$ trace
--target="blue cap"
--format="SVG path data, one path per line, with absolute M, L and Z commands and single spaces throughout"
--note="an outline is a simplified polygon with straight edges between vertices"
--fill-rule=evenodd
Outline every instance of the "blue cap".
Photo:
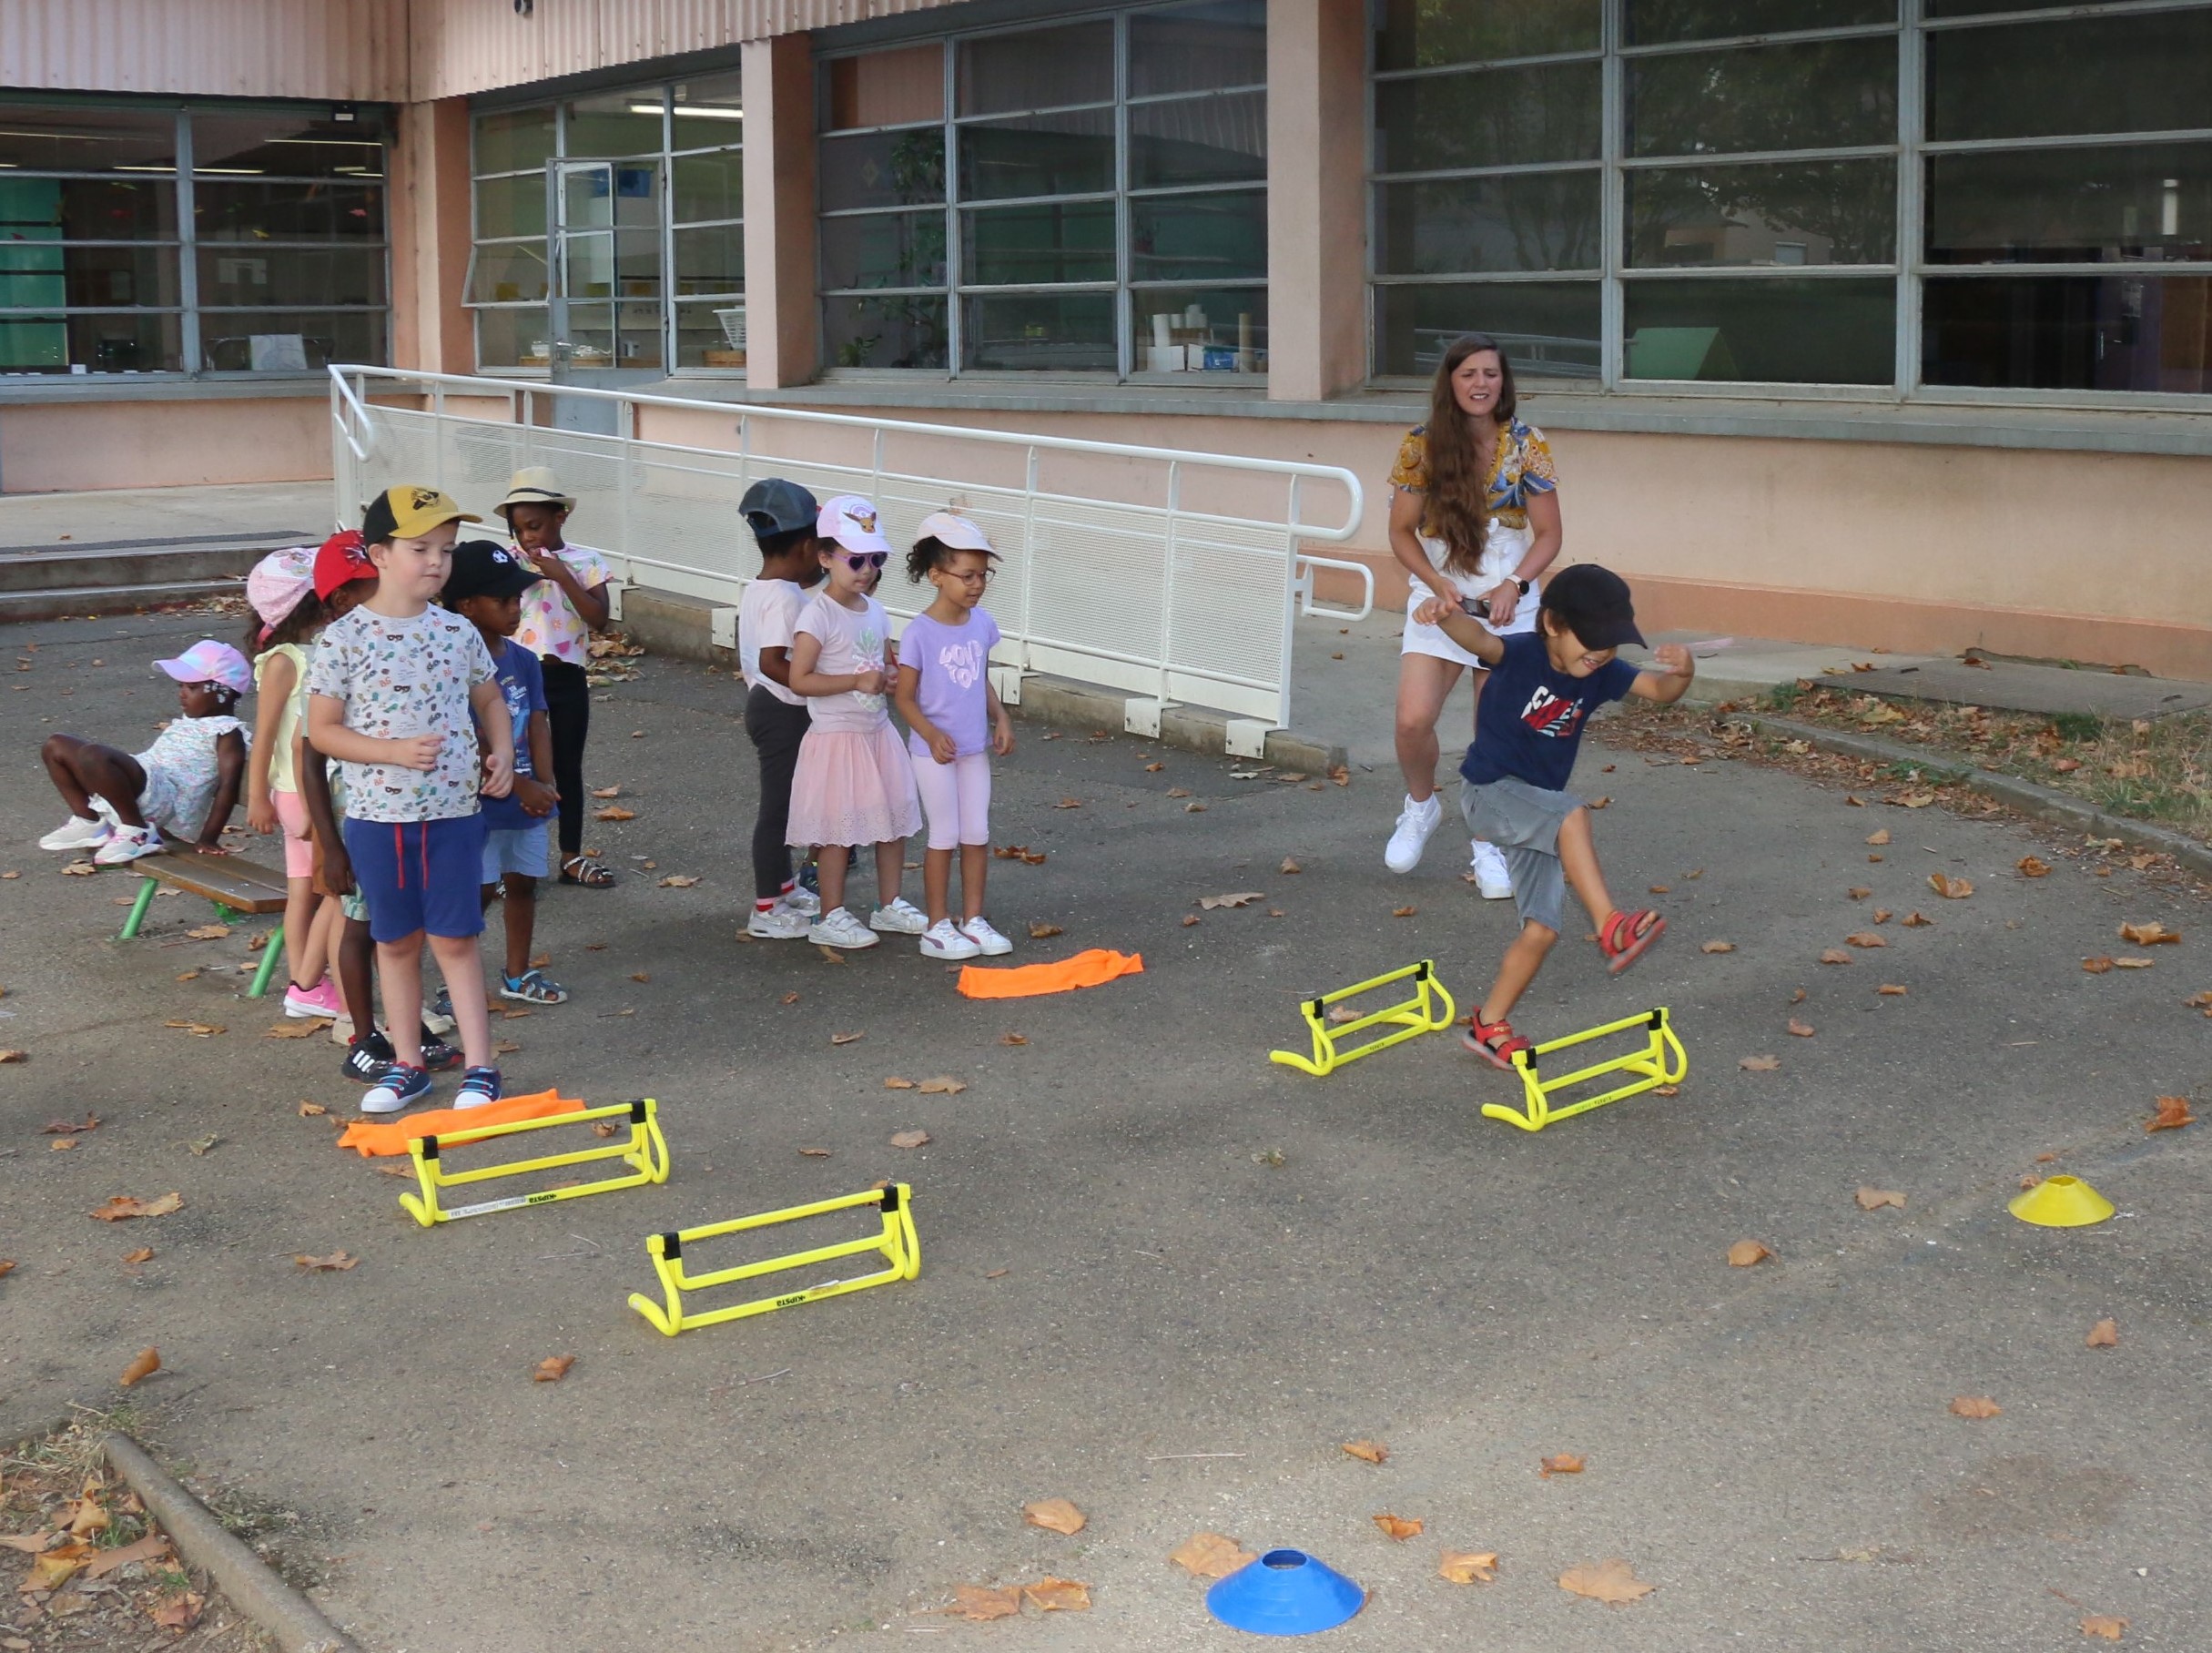
M 819 511 L 818 503 L 809 491 L 786 479 L 772 476 L 755 482 L 741 498 L 739 512 L 756 536 L 789 532 L 798 528 L 815 528 Z
M 1366 1600 L 1363 1587 L 1303 1551 L 1287 1548 L 1271 1549 L 1209 1587 L 1205 1602 L 1213 1618 L 1230 1628 L 1261 1635 L 1298 1636 L 1333 1628 L 1356 1615 Z

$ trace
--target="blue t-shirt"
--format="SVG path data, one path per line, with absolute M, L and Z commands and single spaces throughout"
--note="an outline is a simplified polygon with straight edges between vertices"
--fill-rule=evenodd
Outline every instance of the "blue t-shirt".
M 494 678 L 505 700 L 513 726 L 514 776 L 534 778 L 529 744 L 529 724 L 533 714 L 547 710 L 540 660 L 533 652 L 504 638 L 493 658 Z M 505 798 L 482 797 L 482 806 L 486 831 L 506 831 L 522 829 L 543 824 L 548 817 L 529 815 L 511 792 Z
M 1500 638 L 1505 653 L 1481 690 L 1475 739 L 1459 771 L 1467 781 L 1482 786 L 1509 775 L 1538 788 L 1564 791 L 1571 776 L 1587 717 L 1598 705 L 1625 697 L 1639 670 L 1617 658 L 1587 677 L 1577 677 L 1553 669 L 1542 634 L 1520 634 Z

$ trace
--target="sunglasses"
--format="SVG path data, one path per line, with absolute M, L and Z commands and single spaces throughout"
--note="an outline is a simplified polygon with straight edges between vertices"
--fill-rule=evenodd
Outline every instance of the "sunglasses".
M 880 569 L 885 566 L 888 559 L 888 553 L 852 553 L 840 550 L 832 553 L 840 558 L 850 567 L 857 570 L 863 568 Z

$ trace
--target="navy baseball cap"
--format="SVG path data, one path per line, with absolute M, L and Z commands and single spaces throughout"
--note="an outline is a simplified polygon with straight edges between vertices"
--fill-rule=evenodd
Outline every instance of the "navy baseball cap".
M 451 570 L 442 592 L 443 598 L 454 603 L 474 596 L 502 598 L 518 594 L 543 578 L 520 553 L 489 541 L 473 540 L 458 543 L 453 548 Z
M 818 502 L 807 490 L 786 479 L 771 477 L 756 482 L 746 492 L 740 501 L 740 513 L 756 536 L 785 533 L 802 528 L 814 529 L 819 513 Z
M 1552 574 L 1544 583 L 1541 603 L 1588 649 L 1611 649 L 1629 643 L 1642 646 L 1646 642 L 1636 624 L 1629 586 L 1618 575 L 1600 565 L 1577 564 Z

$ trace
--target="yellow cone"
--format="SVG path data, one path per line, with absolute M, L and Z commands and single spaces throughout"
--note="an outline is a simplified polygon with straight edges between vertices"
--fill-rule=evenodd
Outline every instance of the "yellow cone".
M 2024 1222 L 2045 1227 L 2073 1227 L 2093 1225 L 2109 1218 L 2116 1212 L 2113 1204 L 2085 1181 L 2069 1175 L 2055 1175 L 2015 1196 L 2007 1205 L 2012 1214 Z

